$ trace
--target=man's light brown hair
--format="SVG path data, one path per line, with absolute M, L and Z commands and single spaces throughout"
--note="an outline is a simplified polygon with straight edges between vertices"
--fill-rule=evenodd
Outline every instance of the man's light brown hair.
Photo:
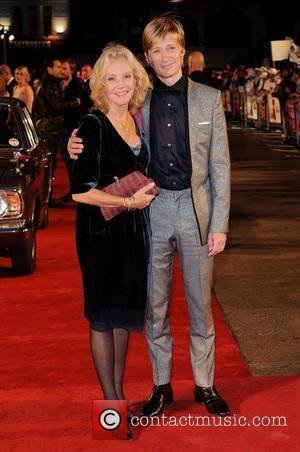
M 183 27 L 181 23 L 176 19 L 172 17 L 162 16 L 154 19 L 147 24 L 143 32 L 142 41 L 143 49 L 146 55 L 157 41 L 165 38 L 168 33 L 171 33 L 175 35 L 178 41 L 179 45 L 185 48 L 185 37 Z

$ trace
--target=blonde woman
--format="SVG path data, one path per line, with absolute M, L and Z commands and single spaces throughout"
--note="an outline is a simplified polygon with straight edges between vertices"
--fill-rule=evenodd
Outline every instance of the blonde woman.
M 93 359 L 105 399 L 124 399 L 123 386 L 123 376 L 129 332 L 142 330 L 144 323 L 147 294 L 147 275 L 149 251 L 148 216 L 146 207 L 150 204 L 154 196 L 146 193 L 155 185 L 151 183 L 145 188 L 136 192 L 132 198 L 125 198 L 105 193 L 102 188 L 134 170 L 145 172 L 149 159 L 149 149 L 144 137 L 133 117 L 144 101 L 149 82 L 146 72 L 131 52 L 124 46 L 117 44 L 110 44 L 103 51 L 94 67 L 90 83 L 92 99 L 96 108 L 94 112 L 85 116 L 82 120 L 77 135 L 82 138 L 84 150 L 74 162 L 71 187 L 74 200 L 78 202 L 77 221 L 77 251 L 82 272 L 85 298 L 84 315 L 90 322 L 90 340 Z M 128 211 L 120 214 L 110 221 L 105 221 L 100 211 L 100 206 L 126 206 Z
M 33 90 L 29 84 L 30 78 L 30 74 L 26 66 L 20 66 L 15 69 L 15 77 L 17 84 L 13 90 L 13 97 L 20 99 L 25 103 L 27 107 L 30 112 L 32 111 L 32 106 L 34 98 L 34 94 Z

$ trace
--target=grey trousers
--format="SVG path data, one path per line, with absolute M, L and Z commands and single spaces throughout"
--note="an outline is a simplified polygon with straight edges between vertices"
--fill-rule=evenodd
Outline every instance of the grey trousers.
M 201 386 L 212 386 L 214 379 L 214 350 L 215 338 L 214 325 L 211 307 L 211 293 L 213 266 L 213 257 L 208 257 L 208 245 L 201 246 L 198 227 L 192 203 L 191 190 L 172 191 L 160 189 L 160 193 L 151 204 L 150 213 L 152 236 L 152 245 L 151 272 L 148 309 L 146 321 L 146 335 L 148 343 L 153 373 L 154 384 L 159 385 L 166 384 L 171 381 L 172 367 L 172 355 L 173 341 L 169 321 L 169 312 L 174 254 L 177 249 L 183 274 L 184 286 L 190 321 L 190 354 L 195 384 Z

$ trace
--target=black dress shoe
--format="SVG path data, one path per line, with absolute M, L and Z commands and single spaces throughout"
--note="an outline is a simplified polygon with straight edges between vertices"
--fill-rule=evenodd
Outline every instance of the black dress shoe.
M 151 394 L 148 400 L 142 409 L 141 416 L 151 417 L 154 416 L 158 416 L 163 413 L 165 405 L 170 405 L 173 401 L 173 391 L 170 383 L 164 385 L 154 386 Z
M 205 404 L 206 408 L 207 408 L 208 412 L 220 416 L 225 416 L 230 415 L 230 411 L 228 406 L 224 399 L 220 395 L 216 390 L 215 386 L 204 388 L 206 387 L 195 386 L 195 390 L 194 394 L 196 403 Z

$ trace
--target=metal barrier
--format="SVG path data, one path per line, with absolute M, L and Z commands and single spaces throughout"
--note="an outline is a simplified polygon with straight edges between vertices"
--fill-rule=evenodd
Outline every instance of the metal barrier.
M 227 116 L 234 120 L 240 120 L 245 127 L 253 127 L 261 129 L 269 130 L 273 128 L 280 129 L 284 139 L 292 138 L 296 140 L 298 147 L 300 143 L 300 99 L 288 99 L 283 110 L 278 98 L 269 94 L 265 94 L 258 96 L 240 92 L 237 90 L 232 91 L 228 90 L 223 90 L 222 95 L 224 110 Z
M 300 142 L 300 99 L 292 100 L 294 99 L 290 99 L 286 102 L 285 109 L 286 127 L 286 131 L 287 137 L 294 137 L 298 146 Z

